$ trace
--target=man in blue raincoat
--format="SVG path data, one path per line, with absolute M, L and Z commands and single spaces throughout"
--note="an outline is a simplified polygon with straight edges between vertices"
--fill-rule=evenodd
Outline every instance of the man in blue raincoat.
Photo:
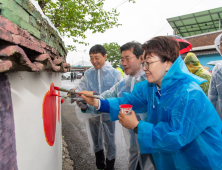
M 87 126 L 87 130 L 90 142 L 92 140 L 93 149 L 95 154 L 96 160 L 96 165 L 98 169 L 110 170 L 114 169 L 115 158 L 116 154 L 116 148 L 114 140 L 115 133 L 115 122 L 111 122 L 108 113 L 103 115 L 99 115 L 95 117 L 88 118 L 87 123 L 86 121 Z M 100 94 L 105 91 L 108 90 L 115 84 L 123 79 L 121 73 L 110 65 L 109 63 L 105 61 L 107 57 L 105 48 L 100 45 L 96 45 L 91 48 L 89 52 L 90 58 L 91 64 L 92 62 L 93 67 L 87 70 L 83 78 L 79 84 L 77 89 L 74 91 L 78 92 L 84 90 L 91 91 L 95 91 Z M 76 114 L 81 114 L 81 110 L 76 109 Z M 85 105 L 81 102 L 78 102 L 78 105 Z M 106 153 L 106 155 L 103 154 Z
M 144 53 L 143 58 L 144 58 L 143 67 L 147 77 L 147 81 L 143 81 L 135 85 L 131 93 L 124 93 L 122 98 L 110 98 L 106 100 L 91 100 L 88 97 L 82 96 L 87 102 L 102 111 L 110 112 L 111 119 L 119 119 L 120 123 L 126 128 L 133 129 L 137 136 L 140 148 L 142 154 L 152 153 L 156 168 L 159 170 L 174 170 L 178 169 L 191 170 L 195 169 L 208 170 L 222 170 L 222 135 L 221 137 L 222 123 L 215 109 L 199 85 L 206 81 L 190 73 L 179 55 L 179 45 L 174 38 L 162 36 L 152 39 L 143 44 Z M 119 104 L 133 104 L 133 111 L 131 115 L 126 115 L 119 111 Z M 147 117 L 146 121 L 137 120 L 135 113 L 143 112 L 147 109 Z

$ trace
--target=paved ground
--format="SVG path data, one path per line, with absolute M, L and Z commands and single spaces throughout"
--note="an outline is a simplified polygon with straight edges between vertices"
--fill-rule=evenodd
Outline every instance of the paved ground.
M 90 147 L 87 136 L 85 128 L 85 124 L 79 121 L 75 113 L 74 109 L 73 104 L 70 103 L 70 99 L 68 99 L 62 104 L 61 108 L 62 116 L 62 131 L 64 138 L 65 142 L 67 143 L 68 147 L 69 154 L 74 163 L 73 168 L 75 170 L 95 170 L 96 168 L 95 163 L 95 159 L 94 155 L 91 154 Z M 116 159 L 115 170 L 126 170 L 127 168 L 127 154 L 126 147 L 124 141 L 123 142 L 122 150 L 118 153 L 118 155 Z M 73 82 L 69 80 L 62 80 L 62 88 L 70 89 L 76 86 L 77 86 L 80 81 L 79 79 L 78 79 Z M 62 91 L 61 95 L 64 96 L 67 94 L 63 92 Z
M 68 150 L 68 146 L 66 142 L 65 143 L 64 139 L 62 139 L 62 170 L 72 170 L 73 168 L 73 160 L 70 159 L 69 151 Z

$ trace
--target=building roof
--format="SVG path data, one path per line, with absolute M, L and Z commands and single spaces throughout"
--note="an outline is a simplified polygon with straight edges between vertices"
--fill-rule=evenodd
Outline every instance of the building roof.
M 192 49 L 192 50 L 188 52 L 192 52 L 195 53 L 196 56 L 210 55 L 213 54 L 219 54 L 215 48 L 213 49 L 206 49 L 208 48 L 201 50 Z M 181 54 L 182 59 L 184 59 L 186 57 L 187 53 L 183 53 L 185 54 Z
M 214 49 L 215 51 L 216 47 L 215 49 L 215 45 L 209 45 L 207 46 L 195 47 L 190 50 L 191 51 L 199 51 L 206 50 L 210 50 Z
M 92 67 L 92 66 L 91 62 L 83 60 L 84 61 L 80 61 L 76 63 L 73 65 L 74 67 L 77 66 L 86 67 L 84 66 L 88 67 Z
M 217 8 L 190 14 L 169 18 L 167 20 L 177 35 L 184 37 L 200 34 L 214 31 L 219 30 L 219 25 L 220 27 L 219 21 L 222 17 L 222 7 L 218 8 Z
M 189 52 L 193 52 L 197 55 L 195 56 L 205 55 L 218 54 L 220 54 L 216 51 L 218 50 L 206 50 L 204 51 L 191 51 Z
M 205 46 L 210 46 L 208 47 L 212 46 L 212 47 L 214 46 L 214 42 L 217 36 L 222 33 L 222 30 L 218 31 L 215 31 L 201 34 L 187 37 L 184 37 L 185 39 L 191 43 L 193 48 Z

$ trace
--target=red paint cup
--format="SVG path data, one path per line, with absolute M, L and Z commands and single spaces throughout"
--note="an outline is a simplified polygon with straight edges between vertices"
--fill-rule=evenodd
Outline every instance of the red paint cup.
M 132 111 L 132 108 L 133 106 L 129 104 L 124 104 L 120 105 L 120 111 L 125 114 L 127 115 L 131 115 Z

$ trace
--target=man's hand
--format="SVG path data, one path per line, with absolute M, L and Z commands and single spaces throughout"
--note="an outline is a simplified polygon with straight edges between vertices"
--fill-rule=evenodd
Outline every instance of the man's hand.
M 87 97 L 83 95 L 77 95 L 77 97 L 82 97 L 86 102 L 88 104 L 95 107 L 97 110 L 98 106 L 98 100 L 94 99 L 96 98 Z M 86 91 L 82 91 L 78 93 L 81 94 L 85 94 L 93 96 L 93 92 Z
M 86 111 L 88 109 L 88 105 L 87 104 L 82 102 L 76 101 L 77 104 L 81 109 L 82 110 Z
M 76 96 L 76 94 L 72 94 L 68 92 L 67 95 L 71 96 L 69 97 L 71 98 L 75 98 Z M 76 89 L 70 89 L 70 91 L 75 92 Z
M 136 115 L 134 111 L 133 110 L 131 115 L 127 115 L 121 112 L 119 112 L 119 117 L 118 115 L 119 121 L 122 125 L 123 126 L 128 129 L 133 129 L 138 125 L 139 121 L 137 119 Z
M 101 95 L 99 93 L 95 92 L 93 92 L 93 95 Z
M 77 102 L 81 102 L 86 104 L 86 101 L 81 97 L 75 97 L 77 98 L 73 98 L 71 99 L 71 103 L 72 103 L 76 101 Z

